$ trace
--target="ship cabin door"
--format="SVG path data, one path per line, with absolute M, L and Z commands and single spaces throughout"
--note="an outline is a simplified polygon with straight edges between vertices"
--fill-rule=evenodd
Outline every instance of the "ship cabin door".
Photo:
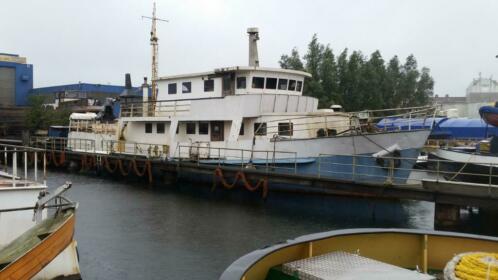
M 227 73 L 222 76 L 222 96 L 233 95 L 234 95 L 235 91 L 235 74 L 233 73 Z
M 211 141 L 224 141 L 224 122 L 222 121 L 211 121 L 210 124 L 210 132 L 211 138 L 210 136 Z

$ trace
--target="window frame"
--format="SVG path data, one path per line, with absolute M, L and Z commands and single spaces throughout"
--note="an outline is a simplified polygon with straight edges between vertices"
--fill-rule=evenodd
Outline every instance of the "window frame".
M 182 94 L 188 94 L 192 92 L 192 82 L 190 81 L 186 81 L 188 82 L 182 82 Z M 188 90 L 184 90 L 184 87 L 188 88 L 186 89 Z
M 293 136 L 293 123 L 291 122 L 279 122 L 278 125 L 278 135 L 281 136 Z
M 168 94 L 177 94 L 177 83 L 168 83 Z M 172 90 L 172 86 L 174 86 L 174 93 Z
M 297 81 L 296 87 L 296 91 L 301 92 L 302 90 L 303 85 L 303 81 Z
M 277 90 L 287 90 L 288 86 L 288 81 L 290 80 L 286 79 L 279 78 L 278 81 Z M 285 81 L 285 89 L 281 88 L 282 82 L 280 81 Z
M 204 88 L 204 92 L 214 92 L 215 84 L 213 79 L 206 79 L 208 80 L 204 80 L 204 84 L 203 86 Z M 212 85 L 209 87 L 207 87 L 207 83 L 209 83 Z
M 148 134 L 152 134 L 153 132 L 153 127 L 152 123 L 148 122 L 149 123 L 145 123 L 145 133 Z
M 286 90 L 291 91 L 295 91 L 297 86 L 297 81 L 295 80 L 289 80 L 288 85 L 288 89 Z
M 266 79 L 265 85 L 265 89 L 276 90 L 278 85 L 278 78 L 268 77 Z M 269 86 L 268 88 L 269 80 L 274 80 L 274 87 L 270 88 Z
M 196 122 L 186 122 L 186 134 L 189 135 L 195 135 L 197 131 L 197 127 Z M 191 130 L 192 129 L 191 125 L 193 125 L 193 133 Z M 190 131 L 189 129 L 190 128 Z
M 199 131 L 199 135 L 209 135 L 209 122 L 207 121 L 201 121 L 203 122 L 199 122 L 198 131 Z M 204 125 L 206 125 L 206 129 L 205 134 L 201 129 L 201 127 Z
M 236 89 L 246 89 L 247 87 L 247 77 L 245 76 L 240 76 L 242 77 L 237 77 L 236 80 Z M 243 81 L 243 83 L 240 82 Z
M 251 87 L 254 89 L 264 89 L 265 87 L 265 77 L 258 77 L 254 76 L 253 78 L 252 76 L 252 82 Z M 256 80 L 261 81 L 262 81 L 262 83 L 261 87 L 255 87 L 256 83 Z
M 254 125 L 254 135 L 257 136 L 266 136 L 267 134 L 267 123 L 265 122 L 255 122 Z M 259 131 L 258 129 L 258 128 L 261 124 L 261 128 Z M 259 132 L 257 133 L 256 133 L 257 131 Z
M 156 133 L 159 134 L 165 134 L 165 123 L 161 123 L 159 122 L 157 123 L 156 124 Z M 162 127 L 161 129 L 159 128 Z
M 239 131 L 239 136 L 243 136 L 245 133 L 244 121 L 243 123 L 242 121 Z

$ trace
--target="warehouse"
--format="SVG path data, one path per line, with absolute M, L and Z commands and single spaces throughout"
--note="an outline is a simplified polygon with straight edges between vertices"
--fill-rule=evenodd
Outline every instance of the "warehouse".
M 26 58 L 15 54 L 0 53 L 0 106 L 4 107 L 11 106 L 26 106 L 28 102 L 28 95 L 33 86 L 33 67 L 31 64 L 27 64 Z

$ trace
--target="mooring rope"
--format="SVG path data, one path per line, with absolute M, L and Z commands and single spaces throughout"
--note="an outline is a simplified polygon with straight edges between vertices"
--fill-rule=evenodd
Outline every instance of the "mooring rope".
M 231 189 L 236 186 L 236 185 L 240 179 L 244 186 L 248 191 L 254 192 L 261 188 L 262 190 L 262 198 L 265 199 L 267 198 L 269 188 L 268 187 L 268 178 L 266 177 L 259 179 L 258 183 L 254 186 L 248 181 L 244 172 L 240 171 L 236 173 L 234 181 L 230 185 L 223 176 L 223 172 L 221 168 L 216 168 L 214 172 L 213 181 L 212 191 L 214 191 L 217 185 L 217 182 L 216 178 L 219 178 L 222 185 L 224 187 L 227 189 Z
M 113 168 L 111 168 L 107 157 L 104 157 L 104 166 L 108 172 L 112 174 L 113 173 L 115 172 L 118 167 L 118 163 L 116 161 Z

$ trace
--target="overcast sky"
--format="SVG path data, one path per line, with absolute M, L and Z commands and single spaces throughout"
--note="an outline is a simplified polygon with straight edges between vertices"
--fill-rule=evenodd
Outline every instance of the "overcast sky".
M 498 1 L 445 1 L 427 0 L 402 1 L 396 0 L 346 1 L 287 1 L 253 0 L 249 1 L 221 0 L 157 0 L 157 15 L 171 22 L 157 24 L 160 41 L 159 76 L 211 70 L 220 67 L 247 64 L 247 27 L 255 26 L 260 28 L 260 60 L 262 66 L 277 67 L 280 55 L 297 47 L 303 55 L 314 32 L 318 34 L 320 42 L 330 44 L 336 55 L 344 49 L 359 50 L 368 55 L 378 49 L 386 60 L 397 54 L 402 59 L 413 52 L 420 66 L 429 67 L 435 80 L 435 93 L 441 95 L 463 96 L 467 85 L 481 72 L 486 78 L 492 75 L 498 78 L 498 25 Z M 2 0 L 0 11 L 0 52 L 16 53 L 27 57 L 29 63 L 34 65 L 35 87 L 79 82 L 124 84 L 124 73 L 131 72 L 134 85 L 141 83 L 143 76 L 150 76 L 149 21 L 140 19 L 142 15 L 151 15 L 152 1 L 136 0 L 46 0 Z

